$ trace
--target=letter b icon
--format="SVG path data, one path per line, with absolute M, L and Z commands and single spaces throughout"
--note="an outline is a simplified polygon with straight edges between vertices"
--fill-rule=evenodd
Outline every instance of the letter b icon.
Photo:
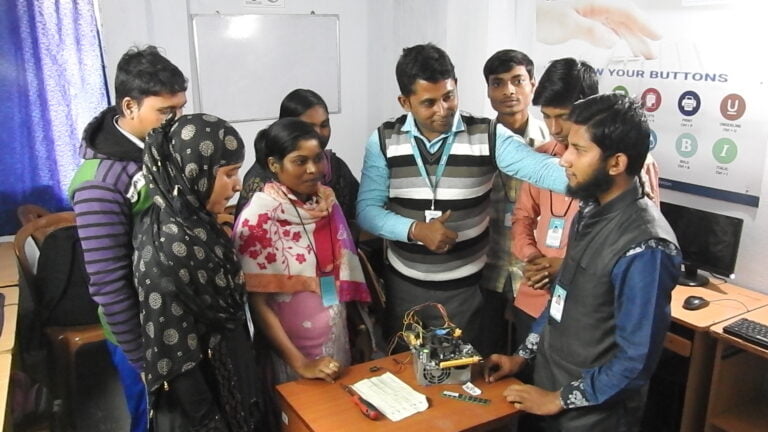
M 693 141 L 687 138 L 682 138 L 681 141 L 681 146 L 680 150 L 683 152 L 690 152 L 692 149 L 693 145 Z
M 689 133 L 684 133 L 679 136 L 676 140 L 676 150 L 679 155 L 684 158 L 689 158 L 696 154 L 698 147 L 698 145 L 696 137 Z

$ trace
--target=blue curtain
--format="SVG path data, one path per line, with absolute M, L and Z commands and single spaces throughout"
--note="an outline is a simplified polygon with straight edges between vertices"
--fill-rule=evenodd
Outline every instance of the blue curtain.
M 78 150 L 81 131 L 91 118 L 107 105 L 107 90 L 97 24 L 93 0 L 0 0 L 0 96 L 0 199 L 0 235 L 14 234 L 19 226 L 15 211 L 20 204 L 30 203 L 37 204 L 52 211 L 61 211 L 70 208 L 66 194 L 66 189 L 80 161 Z

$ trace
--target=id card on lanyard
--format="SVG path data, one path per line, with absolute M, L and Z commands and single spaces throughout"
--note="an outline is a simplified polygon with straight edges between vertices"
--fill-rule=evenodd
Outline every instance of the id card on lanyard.
M 560 214 L 555 213 L 553 202 L 555 201 L 552 191 L 549 191 L 549 201 L 550 217 L 547 230 L 545 242 L 545 246 L 551 248 L 562 248 L 562 240 L 565 233 L 564 231 L 569 211 L 574 200 L 570 198 L 566 198 L 568 204 L 564 211 Z
M 334 267 L 335 257 L 333 243 L 333 231 L 330 222 L 328 228 L 331 241 L 330 249 L 331 253 L 331 262 L 321 263 L 321 258 L 328 255 L 319 253 L 315 248 L 316 244 L 311 244 L 317 261 L 317 268 L 319 279 L 321 299 L 325 307 L 333 306 L 339 304 L 339 299 L 334 271 Z
M 438 184 L 444 172 L 447 162 L 455 137 L 456 136 L 449 136 L 445 138 L 447 140 L 443 147 L 442 154 L 435 172 L 434 181 L 434 185 L 432 182 L 424 164 L 423 159 L 415 142 L 415 137 L 411 137 L 411 145 L 414 158 L 420 173 L 432 193 L 431 205 L 430 209 L 424 211 L 425 221 L 427 223 L 436 218 L 442 216 L 442 211 L 434 209 Z
M 546 246 L 550 248 L 560 248 L 562 243 L 562 239 L 564 231 L 565 225 L 565 219 L 558 217 L 551 217 L 549 221 L 545 243 Z
M 508 228 L 512 226 L 513 222 L 514 212 L 514 206 L 515 204 L 506 199 L 504 200 L 505 204 L 504 221 L 504 226 Z
M 328 228 L 330 243 L 331 261 L 325 265 L 320 262 L 322 254 L 317 251 L 316 244 L 312 242 L 312 237 L 307 230 L 300 213 L 298 209 L 291 199 L 291 198 L 285 195 L 293 207 L 305 233 L 310 249 L 315 257 L 316 268 L 319 280 L 321 298 L 324 306 L 327 307 L 339 304 L 339 300 L 334 272 L 334 266 L 336 259 L 333 244 L 333 231 L 331 223 L 328 224 Z M 327 248 L 322 251 L 326 252 Z
M 567 291 L 558 284 L 556 284 L 553 292 L 551 301 L 549 314 L 551 318 L 558 322 L 561 322 L 567 294 Z
M 329 274 L 321 275 L 319 279 L 320 283 L 321 299 L 322 297 L 323 306 L 327 307 L 339 304 L 339 300 L 335 282 L 335 278 L 333 274 Z

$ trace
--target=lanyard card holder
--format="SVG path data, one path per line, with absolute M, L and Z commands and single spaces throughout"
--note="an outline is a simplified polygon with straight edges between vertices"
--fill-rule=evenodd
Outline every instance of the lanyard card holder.
M 337 291 L 335 283 L 335 278 L 332 273 L 331 275 L 320 275 L 320 288 L 323 305 L 327 307 L 339 304 L 339 300 Z

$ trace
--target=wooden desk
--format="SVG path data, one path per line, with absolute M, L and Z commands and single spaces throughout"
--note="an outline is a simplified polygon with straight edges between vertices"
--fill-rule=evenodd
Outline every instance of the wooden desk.
M 0 291 L 5 297 L 3 313 L 3 319 L 2 330 L 0 333 L 0 353 L 10 353 L 15 345 L 15 340 L 18 312 L 19 289 L 16 285 L 9 287 L 1 287 Z
M 6 413 L 10 414 L 10 408 L 7 404 L 9 396 L 10 372 L 11 374 L 12 357 L 10 353 L 2 353 L 0 356 L 0 426 L 5 430 L 10 430 L 5 427 Z
M 723 327 L 729 323 L 741 318 L 748 318 L 768 325 L 768 307 L 764 307 L 715 325 L 710 330 L 710 334 L 716 339 L 717 345 L 705 431 L 768 431 L 768 416 L 766 410 L 768 399 L 764 385 L 765 376 L 768 371 L 768 351 L 750 343 L 723 333 Z
M 15 344 L 16 325 L 18 310 L 19 289 L 17 286 L 1 287 L 0 291 L 5 297 L 5 304 L 3 312 L 4 320 L 2 331 L 0 335 L 0 427 L 4 430 L 11 430 L 10 426 L 6 426 L 4 422 L 8 418 L 10 424 L 10 418 L 6 416 L 10 411 L 10 406 L 6 405 L 9 395 L 9 385 L 12 361 L 12 350 Z
M 715 355 L 716 342 L 709 334 L 709 328 L 716 324 L 758 308 L 768 305 L 768 296 L 726 283 L 716 285 L 711 283 L 705 287 L 695 287 L 677 286 L 672 293 L 671 311 L 673 322 L 693 331 L 693 337 L 668 333 L 665 342 L 665 347 L 690 359 L 684 399 L 682 418 L 680 431 L 700 432 L 704 427 Z M 698 295 L 708 300 L 731 299 L 739 301 L 717 301 L 700 310 L 690 311 L 682 308 L 683 300 L 690 295 Z
M 4 287 L 0 288 L 0 293 L 2 293 L 5 297 L 4 305 L 7 306 L 14 305 L 18 305 L 19 301 L 19 286 L 10 286 L 8 287 Z
M 444 389 L 466 394 L 459 385 L 444 385 L 422 386 L 417 384 L 411 360 L 398 370 L 398 365 L 392 358 L 403 359 L 408 358 L 408 354 L 404 353 L 350 367 L 334 385 L 320 380 L 300 380 L 279 385 L 277 389 L 283 414 L 283 430 L 287 432 L 330 431 L 338 432 L 347 431 L 477 431 L 488 430 L 504 424 L 518 411 L 502 397 L 502 392 L 507 386 L 518 381 L 512 377 L 492 384 L 484 383 L 479 367 L 473 370 L 473 384 L 482 390 L 480 397 L 491 399 L 490 405 L 482 405 L 445 398 L 439 395 Z M 417 391 L 428 396 L 430 408 L 395 423 L 385 417 L 374 422 L 363 416 L 339 383 L 352 384 L 362 379 L 380 374 L 390 371 Z M 374 374 L 368 370 L 373 366 L 378 366 L 382 369 Z
M 5 305 L 3 313 L 3 323 L 2 332 L 0 335 L 0 353 L 11 353 L 15 344 L 16 327 L 18 315 L 18 305 Z
M 17 286 L 19 282 L 18 266 L 12 242 L 2 242 L 0 245 L 0 287 L 13 286 Z

